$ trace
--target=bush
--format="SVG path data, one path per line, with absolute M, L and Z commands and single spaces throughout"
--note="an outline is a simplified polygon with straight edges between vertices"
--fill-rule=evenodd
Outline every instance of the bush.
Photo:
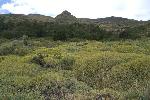
M 50 61 L 45 61 L 44 58 L 45 56 L 39 53 L 40 54 L 38 54 L 31 59 L 31 62 L 41 66 L 41 67 L 46 68 L 55 68 L 56 66 L 57 65 Z
M 142 97 L 139 92 L 134 89 L 132 90 L 128 90 L 126 94 L 125 92 L 123 99 L 124 97 L 124 100 L 143 100 Z M 145 99 L 144 98 L 144 100 L 145 100 Z
M 8 44 L 2 44 L 0 47 L 0 55 L 4 55 L 13 54 L 14 52 L 15 47 L 11 44 L 7 43 Z
M 1 44 L 0 49 L 0 55 L 16 55 L 23 56 L 31 52 L 32 48 L 27 46 L 24 46 L 22 42 L 23 41 L 15 40 L 14 41 L 6 43 Z
M 66 33 L 58 32 L 59 33 L 55 33 L 53 36 L 53 38 L 56 42 L 56 40 L 60 40 L 64 41 L 68 39 L 68 38 Z
M 123 64 L 113 67 L 112 72 L 110 79 L 112 82 L 112 87 L 119 90 L 126 91 L 129 89 L 135 87 L 133 88 L 138 88 L 143 86 L 144 87 L 145 87 L 147 83 L 146 79 L 147 81 L 150 77 L 150 58 L 148 57 L 142 57 L 140 58 L 127 63 Z
M 137 29 L 139 28 L 137 27 L 133 28 L 129 28 L 124 30 L 125 31 L 120 32 L 119 37 L 119 38 L 128 39 L 136 39 L 141 37 L 141 32 L 140 34 L 141 30 Z
M 0 57 L 0 62 L 2 62 L 5 58 L 6 57 Z
M 89 85 L 89 86 L 100 89 L 107 88 L 110 84 L 108 83 L 111 83 L 109 79 L 109 76 L 112 68 L 118 64 L 122 63 L 123 62 L 125 61 L 119 57 L 121 56 L 114 53 L 114 54 L 107 52 L 109 53 L 104 53 L 103 55 L 103 53 L 100 55 L 91 56 L 91 60 L 90 58 L 87 60 L 81 63 L 81 61 L 78 65 L 78 62 L 75 69 L 75 74 L 77 75 L 77 79 L 81 81 L 83 81 Z
M 150 100 L 150 87 L 147 87 L 146 91 L 144 93 L 144 97 L 143 95 L 144 100 Z
M 42 67 L 43 67 L 47 64 L 46 63 L 44 59 L 44 56 L 41 54 L 37 54 L 39 55 L 34 56 L 31 61 L 33 63 L 40 65 Z
M 68 97 L 66 96 L 70 96 L 67 94 L 71 94 L 70 95 L 74 93 L 75 93 L 76 89 L 76 85 L 75 82 L 74 82 L 70 80 L 68 81 L 60 82 L 56 81 L 58 82 L 51 82 L 51 84 L 50 85 L 45 87 L 45 88 L 42 92 L 43 96 L 44 94 L 45 99 L 53 99 L 51 98 L 55 99 L 53 98 L 60 100 L 64 100 L 62 99 L 66 100 Z
M 63 57 L 65 58 L 61 59 L 60 64 L 62 70 L 72 70 L 72 68 L 75 62 L 75 59 L 72 57 Z
M 23 35 L 22 39 L 23 41 L 23 43 L 26 47 L 28 44 L 28 36 L 27 35 Z

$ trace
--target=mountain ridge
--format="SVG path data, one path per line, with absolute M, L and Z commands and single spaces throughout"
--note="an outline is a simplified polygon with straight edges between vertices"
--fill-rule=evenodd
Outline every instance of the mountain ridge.
M 107 23 L 107 21 L 113 22 L 114 21 L 123 20 L 137 21 L 140 22 L 148 22 L 146 21 L 142 21 L 141 19 L 141 21 L 133 19 L 131 19 L 120 17 L 113 16 L 102 18 L 90 19 L 92 18 L 78 18 L 71 14 L 69 11 L 66 10 L 64 11 L 56 16 L 56 17 L 47 16 L 40 14 L 30 14 L 26 15 L 22 14 L 0 14 L 0 16 L 9 15 L 16 17 L 14 16 L 19 16 L 17 17 L 22 16 L 27 17 L 35 19 L 35 21 L 37 17 L 42 17 L 45 18 L 44 17 L 53 21 L 59 19 L 66 17 L 69 17 L 67 18 L 71 17 L 78 20 L 78 22 L 84 23 L 85 21 L 89 22 L 98 23 Z M 32 18 L 34 17 L 36 17 L 36 18 Z M 114 20 L 112 21 L 109 20 Z M 44 21 L 46 20 L 42 20 Z
M 66 24 L 78 23 L 85 24 L 95 24 L 102 28 L 108 30 L 106 31 L 111 31 L 116 32 L 120 30 L 121 28 L 121 30 L 129 27 L 132 28 L 137 27 L 142 25 L 142 26 L 147 24 L 150 23 L 150 21 L 140 21 L 132 19 L 125 18 L 121 17 L 116 17 L 114 16 L 102 18 L 93 19 L 87 18 L 77 18 L 68 11 L 66 10 L 64 11 L 56 16 L 56 17 L 47 16 L 39 14 L 30 14 L 26 15 L 22 14 L 0 14 L 0 17 L 3 17 L 5 21 L 6 22 L 10 21 L 8 20 L 15 22 L 15 23 L 24 21 L 28 20 L 28 21 L 45 22 L 43 23 L 47 22 L 49 23 Z

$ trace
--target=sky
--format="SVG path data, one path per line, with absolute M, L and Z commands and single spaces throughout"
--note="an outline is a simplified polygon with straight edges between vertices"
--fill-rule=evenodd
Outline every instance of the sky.
M 0 0 L 0 13 L 2 14 L 6 13 L 21 14 L 40 14 L 54 17 L 62 12 L 62 11 L 67 10 L 72 13 L 72 15 L 76 16 L 78 18 L 100 18 L 113 16 L 139 20 L 150 20 L 150 8 L 149 3 L 150 5 L 150 0 Z

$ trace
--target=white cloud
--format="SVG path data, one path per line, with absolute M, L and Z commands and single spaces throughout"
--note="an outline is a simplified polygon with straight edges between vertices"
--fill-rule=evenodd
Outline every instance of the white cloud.
M 4 4 L 1 9 L 5 9 L 13 13 L 18 13 L 16 14 L 25 13 L 23 14 L 37 13 L 47 15 L 53 15 L 55 16 L 60 13 L 64 10 L 67 10 L 77 17 L 81 17 L 96 18 L 111 16 L 118 16 L 132 18 L 136 19 L 140 19 L 140 18 L 145 20 L 149 17 L 150 19 L 150 15 L 148 13 L 150 10 L 147 8 L 149 8 L 145 2 L 148 2 L 148 0 L 12 0 L 12 2 L 10 3 Z M 147 16 L 147 17 L 144 17 L 144 15 Z

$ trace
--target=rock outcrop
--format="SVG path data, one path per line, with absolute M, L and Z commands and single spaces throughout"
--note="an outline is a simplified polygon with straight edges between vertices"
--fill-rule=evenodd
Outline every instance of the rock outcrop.
M 60 14 L 55 17 L 56 22 L 61 23 L 73 23 L 77 22 L 77 18 L 75 16 L 71 15 L 71 13 L 65 10 L 66 11 L 64 11 Z

